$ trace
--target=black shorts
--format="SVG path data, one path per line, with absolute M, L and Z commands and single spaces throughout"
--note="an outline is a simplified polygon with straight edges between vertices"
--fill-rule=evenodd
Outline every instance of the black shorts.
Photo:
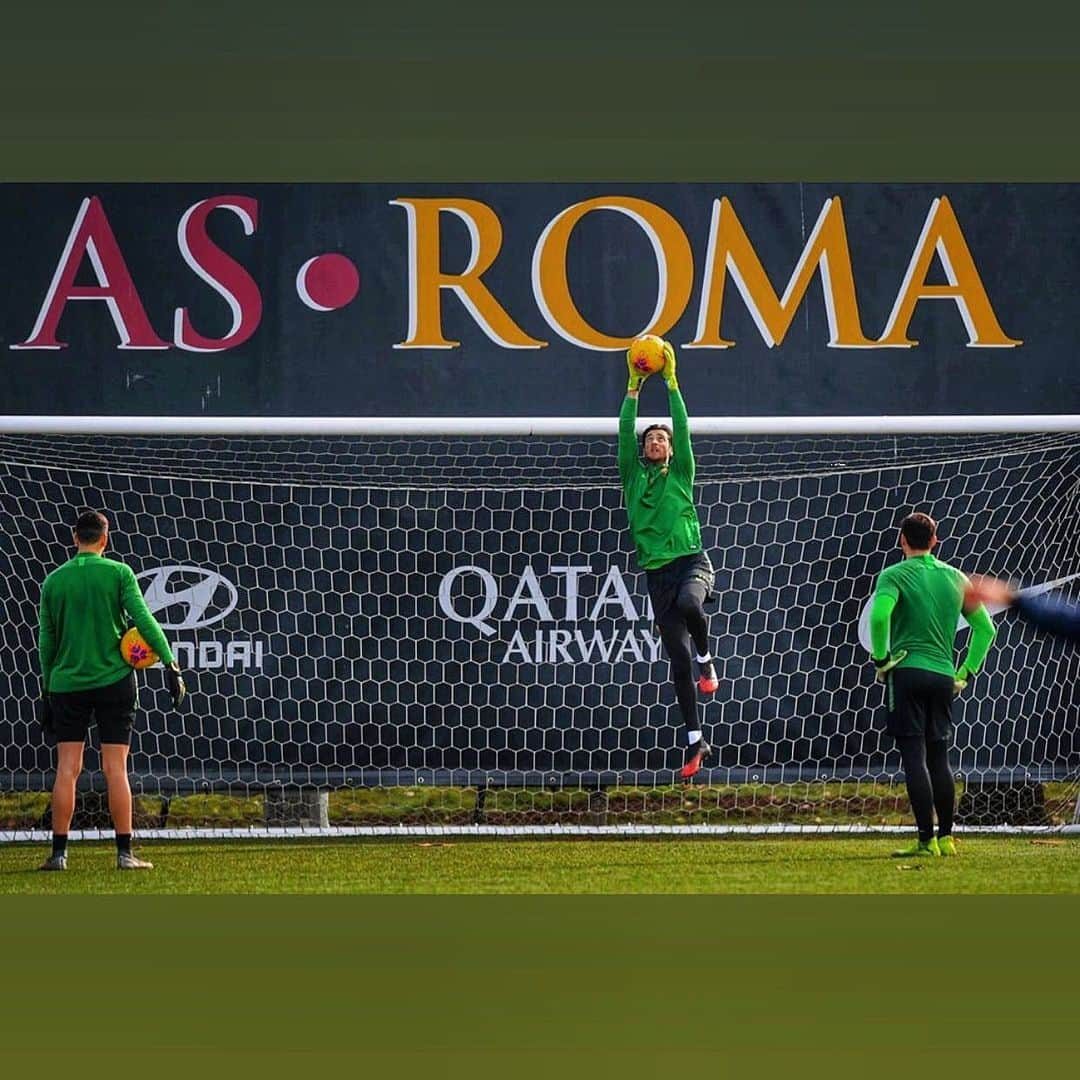
M 897 668 L 888 674 L 886 684 L 887 733 L 894 738 L 900 737 L 923 736 L 928 743 L 950 739 L 952 732 L 952 706 L 954 698 L 954 679 L 950 676 L 917 668 Z
M 653 609 L 654 621 L 658 626 L 663 624 L 675 606 L 680 592 L 687 584 L 698 583 L 702 587 L 704 604 L 712 600 L 715 583 L 715 574 L 707 554 L 700 552 L 679 557 L 661 567 L 646 572 L 648 591 Z
M 135 674 L 132 672 L 117 682 L 106 686 L 83 691 L 50 694 L 57 742 L 85 742 L 91 725 L 96 723 L 100 743 L 130 745 L 131 736 L 137 701 Z

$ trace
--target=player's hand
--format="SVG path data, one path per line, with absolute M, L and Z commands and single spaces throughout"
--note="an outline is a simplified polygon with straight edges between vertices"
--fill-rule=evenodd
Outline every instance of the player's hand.
M 629 375 L 627 390 L 628 393 L 636 393 L 640 390 L 644 382 L 652 372 L 641 372 L 634 367 L 632 356 L 632 349 L 627 349 L 626 354 L 627 364 Z
M 954 675 L 953 680 L 953 696 L 956 697 L 960 695 L 966 687 L 971 676 L 965 667 L 961 666 Z
M 674 348 L 670 343 L 665 340 L 663 346 L 663 351 L 665 358 L 665 363 L 661 372 L 669 390 L 673 390 L 678 389 L 678 385 L 676 373 L 676 356 Z
M 38 716 L 40 726 L 44 735 L 48 740 L 52 740 L 55 736 L 55 721 L 51 697 L 47 692 L 43 692 L 39 703 Z
M 890 653 L 882 659 L 874 658 L 872 659 L 875 669 L 875 682 L 884 683 L 888 674 L 900 663 L 908 656 L 907 650 L 900 650 L 895 654 Z
M 175 661 L 165 667 L 166 686 L 172 698 L 174 708 L 179 708 L 187 693 L 186 685 L 180 673 L 179 665 Z
M 981 604 L 1003 609 L 1009 607 L 1016 598 L 1016 592 L 1010 583 L 989 576 L 973 575 L 965 587 L 964 610 L 969 612 Z

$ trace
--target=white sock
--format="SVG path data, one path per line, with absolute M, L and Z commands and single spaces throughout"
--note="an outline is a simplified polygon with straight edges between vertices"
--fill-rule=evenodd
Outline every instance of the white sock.
M 698 655 L 694 656 L 696 660 L 699 665 L 704 665 L 712 663 L 712 658 L 710 654 L 706 653 L 704 656 Z
M 699 730 L 688 732 L 688 739 L 689 745 L 694 745 L 702 740 L 702 732 Z

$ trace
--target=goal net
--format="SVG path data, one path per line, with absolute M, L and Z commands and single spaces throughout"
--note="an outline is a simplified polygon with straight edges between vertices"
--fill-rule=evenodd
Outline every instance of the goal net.
M 131 565 L 177 653 L 192 693 L 180 712 L 171 711 L 160 670 L 143 672 L 131 767 L 141 829 L 232 828 L 254 832 L 285 826 L 365 830 L 513 827 L 525 830 L 897 827 L 911 823 L 898 754 L 883 734 L 882 689 L 873 682 L 862 626 L 876 575 L 897 557 L 897 523 L 906 512 L 925 509 L 940 522 L 940 556 L 964 570 L 1016 578 L 1029 587 L 1080 580 L 1080 433 L 694 436 L 702 536 L 718 575 L 710 626 L 721 689 L 702 704 L 704 729 L 717 754 L 689 786 L 675 781 L 683 750 L 682 725 L 622 509 L 611 431 L 592 435 L 224 436 L 2 435 L 0 445 L 5 541 L 0 547 L 0 593 L 6 615 L 0 640 L 0 832 L 14 838 L 46 828 L 54 756 L 37 729 L 37 604 L 41 579 L 70 554 L 70 526 L 79 508 L 102 508 L 112 519 L 111 552 Z M 961 786 L 961 825 L 1059 827 L 1075 820 L 1080 763 L 1075 691 L 1080 653 L 1004 612 L 985 668 L 958 703 L 951 761 Z M 104 787 L 91 741 L 81 826 L 94 829 L 93 796 Z

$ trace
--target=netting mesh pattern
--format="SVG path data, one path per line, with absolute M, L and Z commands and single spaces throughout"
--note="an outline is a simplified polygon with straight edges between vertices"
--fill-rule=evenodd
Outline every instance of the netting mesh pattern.
M 0 586 L 6 617 L 0 644 L 0 789 L 47 790 L 53 757 L 35 728 L 37 603 L 41 579 L 68 554 L 72 515 L 84 506 L 103 508 L 113 520 L 112 551 L 135 569 L 188 674 L 192 695 L 183 712 L 168 712 L 160 672 L 145 673 L 132 764 L 137 789 L 147 793 L 261 792 L 269 785 L 362 786 L 664 787 L 681 759 L 681 723 L 625 525 L 611 439 L 181 439 L 7 437 L 0 438 L 0 486 L 7 523 Z M 941 521 L 941 557 L 966 570 L 1009 575 L 1031 585 L 1080 575 L 1080 436 L 1002 436 L 695 439 L 702 534 L 718 574 L 711 633 L 722 687 L 704 707 L 704 727 L 718 753 L 702 782 L 760 800 L 771 786 L 893 783 L 900 761 L 882 734 L 881 689 L 873 684 L 857 627 L 879 570 L 898 557 L 895 526 L 906 511 L 923 508 Z M 985 669 L 959 707 L 954 764 L 967 780 L 1020 779 L 1074 783 L 1080 762 L 1074 696 L 1078 655 L 1006 614 Z
M 568 436 L 507 438 L 482 436 L 444 438 L 243 436 L 199 437 L 0 435 L 0 457 L 30 465 L 53 467 L 60 452 L 67 468 L 93 474 L 149 476 L 303 486 L 478 489 L 540 487 L 576 488 L 609 487 L 616 483 L 614 438 Z M 699 480 L 772 479 L 820 473 L 839 473 L 920 463 L 924 465 L 1069 450 L 1076 445 L 1071 434 L 999 434 L 982 435 L 782 437 L 698 437 L 693 444 Z

